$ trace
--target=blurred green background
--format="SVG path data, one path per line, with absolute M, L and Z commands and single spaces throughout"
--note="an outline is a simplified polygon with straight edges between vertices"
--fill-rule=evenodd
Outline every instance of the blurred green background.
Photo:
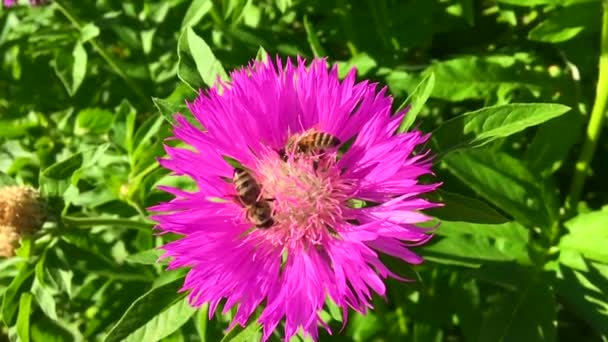
M 16 257 L 0 259 L 1 341 L 258 341 L 261 333 L 257 323 L 225 333 L 231 314 L 207 320 L 206 309 L 192 310 L 177 291 L 183 281 L 184 271 L 166 272 L 154 248 L 175 237 L 154 237 L 145 208 L 169 197 L 155 188 L 162 183 L 190 189 L 194 185 L 159 168 L 155 158 L 163 155 L 162 141 L 170 135 L 171 113 L 188 111 L 184 104 L 221 75 L 267 52 L 273 56 L 326 56 L 329 64 L 339 63 L 341 76 L 356 66 L 359 79 L 369 79 L 387 85 L 397 109 L 405 100 L 414 107 L 413 125 L 435 135 L 432 147 L 438 155 L 435 172 L 444 185 L 433 198 L 447 205 L 430 213 L 443 221 L 431 245 L 414 249 L 428 260 L 414 269 L 388 258 L 391 269 L 417 280 L 411 284 L 389 280 L 387 299 L 375 298 L 375 310 L 365 316 L 351 313 L 347 327 L 340 333 L 342 315 L 330 306 L 323 314 L 334 330 L 334 336 L 323 334 L 320 341 L 608 341 L 608 211 L 602 208 L 608 201 L 608 138 L 600 138 L 581 195 L 566 206 L 594 100 L 600 116 L 605 114 L 596 97 L 602 23 L 602 1 L 586 0 L 265 0 L 135 0 L 53 1 L 32 8 L 26 1 L 0 12 L 0 184 L 28 184 L 40 189 L 49 202 L 49 223 L 31 239 L 24 239 Z M 466 117 L 481 119 L 471 131 L 462 131 Z M 271 340 L 281 341 L 281 325 Z

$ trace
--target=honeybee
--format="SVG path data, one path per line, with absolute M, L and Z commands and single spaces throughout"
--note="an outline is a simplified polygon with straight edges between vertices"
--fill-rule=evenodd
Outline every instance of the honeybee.
M 247 207 L 246 215 L 248 220 L 255 224 L 259 228 L 267 229 L 274 225 L 274 220 L 272 216 L 272 210 L 268 201 L 266 200 L 261 200 Z
M 243 168 L 235 168 L 233 179 L 237 193 L 237 198 L 246 210 L 246 218 L 253 223 L 259 228 L 268 228 L 274 225 L 274 220 L 272 217 L 272 210 L 269 203 L 266 199 L 260 199 L 261 190 L 259 185 L 251 173 Z
M 314 128 L 312 128 L 298 135 L 294 135 L 289 138 L 286 147 L 287 151 L 295 151 L 295 152 L 308 154 L 315 153 L 322 153 L 325 149 L 337 147 L 341 142 L 338 138 L 328 133 L 320 131 Z
M 237 192 L 237 196 L 239 200 L 245 206 L 250 206 L 256 203 L 260 195 L 261 191 L 259 185 L 255 179 L 250 172 L 244 169 L 240 168 L 235 168 L 233 178 L 233 182 L 235 186 Z

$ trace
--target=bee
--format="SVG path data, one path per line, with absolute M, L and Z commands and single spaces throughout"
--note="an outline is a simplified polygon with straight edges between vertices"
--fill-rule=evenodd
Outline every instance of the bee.
M 272 210 L 268 201 L 266 200 L 261 200 L 252 205 L 247 207 L 246 215 L 248 220 L 253 223 L 259 228 L 265 229 L 269 228 L 275 224 L 274 220 L 272 216 Z
M 325 149 L 339 146 L 341 142 L 338 138 L 328 133 L 320 131 L 314 128 L 313 128 L 306 131 L 301 134 L 290 137 L 287 143 L 286 149 L 289 151 L 293 151 L 306 154 L 317 153 L 322 153 Z
M 237 192 L 237 196 L 240 202 L 245 206 L 250 206 L 255 204 L 260 196 L 261 190 L 259 185 L 253 176 L 250 172 L 244 169 L 240 168 L 235 168 L 233 178 L 233 182 L 235 186 Z
M 242 205 L 246 210 L 246 216 L 248 220 L 256 225 L 256 227 L 265 229 L 274 225 L 274 220 L 272 217 L 272 210 L 269 202 L 265 199 L 260 199 L 261 191 L 260 186 L 250 172 L 241 168 L 235 168 L 233 179 L 233 182 L 237 191 L 237 198 Z

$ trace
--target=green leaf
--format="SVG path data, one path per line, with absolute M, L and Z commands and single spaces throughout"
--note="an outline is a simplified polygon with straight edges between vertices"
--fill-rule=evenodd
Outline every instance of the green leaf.
M 34 269 L 29 267 L 23 267 L 20 271 L 12 280 L 8 287 L 5 291 L 2 299 L 2 319 L 7 326 L 12 326 L 18 306 L 18 297 L 19 299 L 23 291 L 24 293 L 30 285 Z
M 528 39 L 551 43 L 557 43 L 566 41 L 575 37 L 580 33 L 585 30 L 592 32 L 599 31 L 601 11 L 602 13 L 601 3 L 597 1 L 598 2 L 584 3 L 563 8 L 554 11 L 543 21 L 531 30 L 528 35 Z
M 166 136 L 166 132 L 161 132 L 164 122 L 165 124 L 164 117 L 160 115 L 155 115 L 149 117 L 137 130 L 133 139 L 133 146 L 136 146 L 131 156 L 132 166 L 142 161 L 142 155 L 145 155 L 155 143 L 161 142 Z M 134 169 L 133 168 L 132 172 L 139 171 Z
M 584 129 L 582 129 L 586 122 L 585 116 L 575 111 L 571 111 L 563 115 L 542 125 L 538 129 L 534 138 L 528 147 L 525 157 L 527 164 L 532 171 L 543 176 L 547 176 L 553 173 L 559 169 L 566 158 L 568 153 L 578 140 Z
M 42 311 L 50 318 L 56 321 L 58 318 L 56 310 L 56 303 L 51 292 L 50 292 L 48 288 L 41 284 L 39 279 L 36 277 L 33 282 L 31 291 L 33 294 Z
M 268 52 L 262 47 L 264 46 L 260 46 L 256 54 L 256 60 L 265 62 L 268 60 L 269 56 Z
M 135 121 L 137 113 L 135 109 L 127 100 L 123 100 L 116 109 L 116 114 L 113 121 L 113 125 L 110 133 L 111 141 L 117 145 L 122 147 L 130 154 L 133 152 L 133 138 L 135 125 Z
M 583 267 L 577 266 L 571 267 L 564 265 L 559 265 L 559 272 L 556 282 L 556 287 L 557 293 L 567 306 L 568 310 L 574 313 L 579 317 L 587 322 L 598 334 L 603 336 L 604 340 L 608 337 L 608 296 L 605 290 L 608 285 L 608 266 L 585 261 L 579 254 L 580 262 L 576 263 Z M 560 262 L 566 262 L 563 251 L 560 255 Z
M 292 0 L 275 0 L 276 5 L 278 9 L 279 9 L 281 13 L 285 13 L 291 6 L 292 4 Z
M 157 98 L 152 96 L 152 99 L 159 112 L 169 123 L 174 124 L 177 122 L 174 118 L 174 114 L 179 113 L 185 113 L 189 112 L 188 108 L 184 103 L 180 104 L 171 102 L 164 99 Z
M 353 316 L 350 321 L 348 325 L 348 332 L 352 337 L 354 341 L 359 342 L 367 341 L 372 340 L 372 337 L 380 331 L 381 325 L 376 314 L 372 313 L 368 313 L 366 316 L 357 312 Z
M 565 225 L 569 232 L 561 238 L 559 245 L 560 249 L 565 250 L 572 250 L 582 254 L 586 258 L 602 262 L 608 264 L 608 249 L 605 247 L 608 246 L 608 209 L 581 214 L 566 222 Z
M 600 2 L 597 0 L 497 0 L 497 2 L 513 5 L 529 7 L 540 5 L 558 5 L 565 6 L 574 4 L 578 3 L 591 2 Z
M 47 178 L 57 180 L 62 180 L 67 179 L 72 176 L 72 174 L 82 166 L 83 160 L 83 153 L 79 152 L 67 158 L 50 166 L 42 172 L 42 175 Z
M 500 55 L 486 57 L 468 56 L 432 64 L 424 73 L 435 73 L 435 86 L 432 93 L 432 97 L 453 101 L 462 101 L 468 99 L 487 99 L 498 94 L 508 94 L 518 89 L 525 89 L 533 94 L 538 95 L 542 89 L 549 89 L 553 81 L 547 74 L 540 71 L 530 70 L 524 62 L 517 57 Z
M 143 326 L 134 331 L 121 341 L 127 342 L 156 341 L 163 339 L 179 329 L 195 314 L 196 310 L 189 305 L 187 298 L 179 300 L 151 319 Z
M 248 342 L 257 341 L 261 340 L 262 335 L 261 331 L 260 331 L 262 327 L 256 322 L 252 322 L 244 329 L 239 326 L 237 326 L 225 335 L 220 342 Z
M 556 328 L 554 323 L 556 319 L 555 300 L 552 287 L 539 279 L 533 279 L 517 293 L 503 295 L 499 301 L 491 306 L 491 311 L 481 324 L 480 341 L 499 341 L 503 342 L 516 341 L 554 341 L 556 337 Z
M 187 27 L 181 34 L 178 44 L 178 52 L 179 60 L 178 75 L 182 81 L 189 85 L 195 92 L 204 85 L 212 87 L 217 80 L 218 76 L 225 80 L 228 78 L 226 72 L 222 66 L 221 62 L 217 60 L 211 49 L 203 39 L 197 35 L 191 27 Z
M 507 222 L 509 219 L 505 217 L 485 202 L 480 200 L 455 193 L 447 192 L 439 189 L 436 193 L 440 197 L 436 200 L 444 204 L 444 206 L 437 208 L 427 209 L 426 213 L 442 220 L 489 224 L 498 224 Z
M 77 91 L 84 80 L 86 74 L 87 64 L 87 53 L 81 42 L 77 42 L 72 51 L 69 52 L 62 50 L 57 54 L 54 60 L 53 66 L 56 74 L 59 78 L 70 96 L 73 96 Z
M 112 126 L 114 117 L 113 113 L 103 109 L 97 108 L 87 108 L 80 111 L 77 115 L 75 129 L 75 135 L 99 135 L 108 132 Z
M 30 321 L 31 311 L 32 295 L 26 292 L 21 295 L 19 305 L 19 312 L 17 320 L 17 334 L 21 342 L 30 342 Z
M 0 171 L 0 187 L 10 186 L 15 185 L 17 185 L 17 182 L 12 178 L 6 174 L 4 172 Z
M 421 248 L 422 255 L 432 261 L 442 263 L 469 266 L 477 266 L 487 261 L 516 261 L 522 264 L 529 264 L 529 259 L 527 253 L 528 232 L 524 227 L 514 221 L 502 224 L 477 224 L 464 222 L 442 221 L 436 231 L 437 237 L 428 245 Z
M 525 166 L 522 162 L 504 153 L 487 149 L 457 151 L 446 156 L 444 161 L 450 171 L 483 198 L 514 217 L 518 221 L 527 226 L 550 227 L 557 215 L 557 209 L 550 204 L 556 202 L 555 195 L 547 193 L 541 181 L 534 176 Z
M 444 154 L 456 149 L 482 146 L 496 139 L 506 137 L 559 116 L 569 111 L 569 107 L 559 104 L 523 103 L 487 107 L 473 112 L 466 113 L 445 122 L 434 131 L 432 135 L 436 150 Z
M 159 258 L 163 255 L 163 251 L 158 249 L 151 249 L 142 252 L 130 255 L 124 260 L 127 262 L 141 264 L 154 265 L 159 263 Z
M 31 322 L 31 337 L 32 341 L 56 342 L 79 341 L 83 341 L 82 336 L 79 336 L 59 322 L 51 320 L 44 316 L 37 318 Z
M 430 71 L 416 87 L 412 93 L 408 97 L 399 107 L 396 112 L 403 110 L 408 104 L 410 107 L 403 119 L 398 130 L 399 133 L 406 132 L 411 126 L 422 109 L 432 92 L 435 85 L 435 75 Z
M 366 75 L 373 69 L 377 67 L 377 63 L 372 57 L 365 53 L 359 53 L 352 57 L 350 60 L 337 62 L 338 66 L 338 77 L 343 78 L 350 72 L 352 68 L 356 68 L 357 72 L 357 76 L 361 77 Z
M 61 198 L 69 187 L 71 183 L 71 178 L 82 166 L 84 158 L 82 152 L 79 152 L 65 159 L 50 166 L 41 172 L 39 179 L 40 189 L 43 196 L 52 198 L 54 197 Z M 52 207 L 55 211 L 60 212 L 63 205 L 58 201 L 54 201 Z
M 461 3 L 463 15 L 467 22 L 470 26 L 474 26 L 475 22 L 475 11 L 474 0 L 460 0 L 460 5 Z
M 100 35 L 100 29 L 93 23 L 88 23 L 82 27 L 80 31 L 80 43 L 84 43 Z
M 309 21 L 307 16 L 305 16 L 303 21 L 305 30 L 307 35 L 307 39 L 313 53 L 315 57 L 322 57 L 327 56 L 320 42 L 314 27 L 310 21 Z
M 194 0 L 190 5 L 187 10 L 182 21 L 181 29 L 188 28 L 195 25 L 200 22 L 203 18 L 213 7 L 213 2 L 210 0 Z
M 158 320 L 157 317 L 174 306 L 175 304 L 183 301 L 183 295 L 178 295 L 178 291 L 183 283 L 183 278 L 179 277 L 163 285 L 152 289 L 136 300 L 128 309 L 108 334 L 104 341 L 109 342 L 116 342 L 121 341 L 126 338 L 130 338 L 136 331 L 138 335 L 150 328 L 150 334 L 168 332 L 175 322 L 163 322 Z M 140 328 L 145 330 L 141 332 L 138 332 Z M 168 312 L 173 314 L 173 311 Z

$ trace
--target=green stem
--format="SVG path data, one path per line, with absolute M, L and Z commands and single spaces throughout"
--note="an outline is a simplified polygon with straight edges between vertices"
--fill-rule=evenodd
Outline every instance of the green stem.
M 132 229 L 147 231 L 149 232 L 153 226 L 153 223 L 140 222 L 127 219 L 106 218 L 102 217 L 79 217 L 63 216 L 61 221 L 65 224 L 72 226 L 80 227 L 105 226 L 119 226 Z
M 608 0 L 604 0 L 601 37 L 601 50 L 599 64 L 599 73 L 598 82 L 596 90 L 596 96 L 591 115 L 586 132 L 585 138 L 580 156 L 575 166 L 573 180 L 568 198 L 566 202 L 566 207 L 569 212 L 573 210 L 579 202 L 589 168 L 590 163 L 593 157 L 601 132 L 606 110 L 606 105 L 608 101 Z
M 149 102 L 149 98 L 145 94 L 145 93 L 126 73 L 111 57 L 108 53 L 94 37 L 87 41 L 90 43 L 97 52 L 117 75 L 122 78 L 138 97 L 145 102 Z M 70 23 L 80 31 L 83 26 L 79 22 L 67 9 L 60 1 L 54 1 L 53 3 L 59 10 L 68 20 Z

